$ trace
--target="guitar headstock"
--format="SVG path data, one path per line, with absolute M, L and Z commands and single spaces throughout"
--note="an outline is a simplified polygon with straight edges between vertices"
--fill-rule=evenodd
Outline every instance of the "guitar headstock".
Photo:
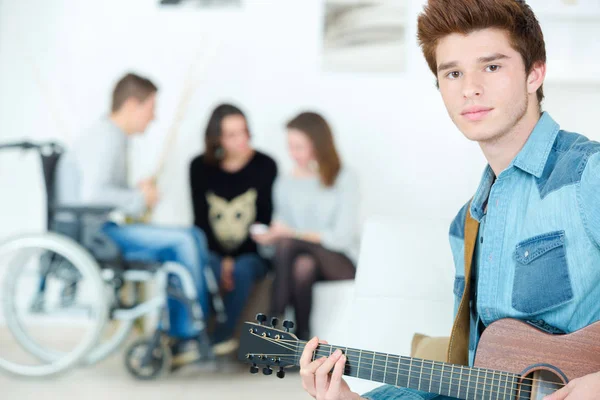
M 254 374 L 259 371 L 259 366 L 263 366 L 263 373 L 266 375 L 271 375 L 274 368 L 278 369 L 277 376 L 282 379 L 285 375 L 285 369 L 293 366 L 298 365 L 300 356 L 304 348 L 304 342 L 300 342 L 296 336 L 288 331 L 295 325 L 290 321 L 284 321 L 282 329 L 277 328 L 278 320 L 275 318 L 271 318 L 269 326 L 264 324 L 267 320 L 266 316 L 262 314 L 257 314 L 257 323 L 251 322 L 247 322 L 243 325 L 238 356 L 240 360 L 251 363 L 250 372 Z

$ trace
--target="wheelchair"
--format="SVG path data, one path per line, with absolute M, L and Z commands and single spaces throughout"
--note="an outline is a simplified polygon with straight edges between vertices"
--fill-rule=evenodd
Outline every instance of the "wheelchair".
M 37 151 L 40 157 L 45 187 L 47 232 L 12 237 L 0 244 L 0 328 L 7 330 L 25 353 L 35 360 L 24 362 L 5 358 L 0 352 L 0 371 L 27 377 L 45 377 L 62 373 L 77 366 L 95 364 L 112 354 L 128 339 L 134 328 L 136 320 L 151 313 L 158 314 L 157 327 L 150 336 L 136 340 L 125 350 L 125 367 L 134 378 L 145 380 L 155 379 L 173 370 L 170 346 L 175 339 L 168 336 L 169 322 L 167 297 L 175 298 L 186 307 L 198 332 L 199 362 L 216 359 L 207 335 L 206 322 L 198 302 L 196 290 L 190 274 L 183 266 L 172 262 L 161 263 L 133 262 L 124 259 L 115 243 L 99 230 L 113 212 L 111 207 L 64 207 L 54 203 L 55 171 L 64 149 L 56 142 L 41 143 L 19 142 L 0 145 L 0 150 L 9 149 Z M 58 349 L 44 340 L 54 325 L 60 322 L 66 323 L 72 332 L 85 327 L 82 337 L 71 349 Z M 218 293 L 217 282 L 210 268 L 202 268 L 218 321 L 223 322 L 226 318 L 222 300 Z M 139 293 L 141 283 L 154 283 L 156 289 L 153 297 L 144 301 Z M 35 325 L 41 321 L 49 322 L 43 328 L 28 330 L 27 325 Z M 179 285 L 170 284 L 174 278 L 179 280 Z

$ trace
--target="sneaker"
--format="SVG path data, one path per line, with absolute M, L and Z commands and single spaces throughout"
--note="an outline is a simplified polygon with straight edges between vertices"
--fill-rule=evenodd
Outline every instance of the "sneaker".
M 233 338 L 232 338 L 216 343 L 211 347 L 215 356 L 223 356 L 228 355 L 236 351 L 239 346 L 239 341 Z
M 189 339 L 187 340 L 181 340 L 177 341 L 171 345 L 172 359 L 172 366 L 177 367 L 192 363 L 200 359 L 200 354 L 198 341 L 194 339 Z

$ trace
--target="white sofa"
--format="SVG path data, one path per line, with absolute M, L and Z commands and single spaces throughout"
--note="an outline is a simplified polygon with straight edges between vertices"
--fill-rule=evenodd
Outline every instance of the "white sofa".
M 314 333 L 333 344 L 401 355 L 409 355 L 412 338 L 415 332 L 436 336 L 449 336 L 452 324 L 454 267 L 448 239 L 449 221 L 433 220 L 406 220 L 383 218 L 374 218 L 366 222 L 363 233 L 356 281 L 322 282 L 315 286 L 311 322 Z M 349 377 L 349 382 L 353 390 L 362 393 L 379 385 Z

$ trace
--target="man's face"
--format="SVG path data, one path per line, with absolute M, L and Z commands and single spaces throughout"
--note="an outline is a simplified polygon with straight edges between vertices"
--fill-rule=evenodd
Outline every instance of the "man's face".
M 535 92 L 540 85 L 528 83 L 523 60 L 520 54 L 510 46 L 508 33 L 502 30 L 490 28 L 473 32 L 467 35 L 457 34 L 448 35 L 439 41 L 436 52 L 439 86 L 446 108 L 453 122 L 467 138 L 481 143 L 496 141 L 510 131 L 525 115 L 531 101 L 536 108 Z
M 132 110 L 132 120 L 134 133 L 143 133 L 151 121 L 154 120 L 155 114 L 156 92 L 141 102 L 137 100 L 133 99 Z

